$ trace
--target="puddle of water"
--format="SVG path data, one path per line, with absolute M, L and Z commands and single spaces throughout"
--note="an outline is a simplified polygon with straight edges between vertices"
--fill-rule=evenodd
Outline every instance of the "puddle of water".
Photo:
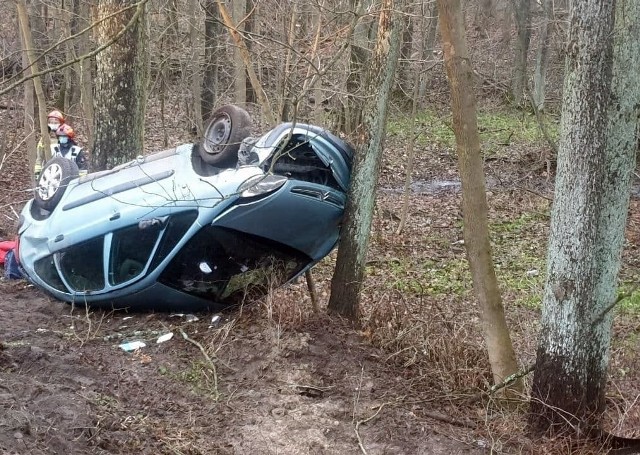
M 457 192 L 461 190 L 461 181 L 433 181 L 429 182 L 423 181 L 417 181 L 411 184 L 411 190 L 416 193 L 423 194 L 435 194 L 449 191 L 453 192 Z
M 461 190 L 461 182 L 454 180 L 435 180 L 433 181 L 415 181 L 410 186 L 411 192 L 418 194 L 439 194 L 445 192 L 457 192 Z M 385 187 L 380 190 L 386 193 L 403 193 L 403 187 Z
M 411 193 L 418 194 L 435 195 L 450 192 L 456 193 L 461 191 L 461 181 L 457 180 L 435 180 L 429 181 L 423 180 L 413 181 L 410 187 Z M 640 199 L 640 183 L 632 183 L 630 190 L 630 196 L 634 199 Z M 380 190 L 385 193 L 398 194 L 403 193 L 403 187 L 381 187 Z M 540 192 L 547 194 L 551 197 L 553 196 L 553 183 L 546 182 L 547 187 Z M 499 185 L 497 181 L 489 177 L 486 181 L 486 186 L 488 190 Z

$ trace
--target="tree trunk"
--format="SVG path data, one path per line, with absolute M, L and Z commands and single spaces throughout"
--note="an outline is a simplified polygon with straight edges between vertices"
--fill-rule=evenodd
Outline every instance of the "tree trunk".
M 291 90 L 294 85 L 291 81 L 296 77 L 292 74 L 291 67 L 291 61 L 295 43 L 296 27 L 298 19 L 298 9 L 295 3 L 291 7 L 291 15 L 287 35 L 287 47 L 285 51 L 285 57 L 283 65 L 280 92 L 281 99 L 278 111 L 280 121 L 294 121 L 293 114 L 292 95 Z
M 314 100 L 308 104 L 311 104 L 311 112 L 309 116 L 317 124 L 323 125 L 325 117 L 322 102 L 322 91 L 316 84 L 321 68 L 315 67 L 322 30 L 323 22 L 323 16 L 321 10 L 315 9 L 312 11 L 311 24 L 315 32 L 306 73 L 303 83 L 302 93 L 296 94 L 296 105 L 295 110 L 298 112 L 300 105 L 305 101 L 309 99 Z M 320 3 L 320 8 L 324 7 L 324 0 Z M 310 92 L 314 93 L 311 96 Z
M 78 62 L 79 68 L 81 100 L 83 114 L 83 131 L 86 136 L 89 150 L 93 150 L 94 138 L 94 131 L 93 86 L 93 77 L 95 61 L 92 57 L 91 59 L 84 59 Z M 80 7 L 80 17 L 81 22 L 79 26 L 83 29 L 89 25 L 90 7 L 93 2 L 76 0 Z M 85 55 L 89 53 L 91 44 L 87 36 L 77 39 L 77 52 L 81 55 Z
M 410 130 L 414 132 L 409 138 L 406 145 L 407 157 L 406 172 L 403 193 L 403 200 L 399 224 L 396 230 L 396 236 L 402 233 L 408 217 L 411 189 L 412 173 L 414 168 L 415 154 L 415 141 L 419 133 L 416 134 L 415 131 L 419 131 L 417 119 L 417 112 L 419 85 L 421 70 L 421 64 L 415 61 L 413 75 L 413 91 L 411 96 L 412 100 L 411 109 L 411 126 Z
M 193 122 L 195 126 L 197 137 L 202 137 L 203 131 L 203 118 L 201 109 L 202 87 L 201 57 L 201 47 L 199 38 L 200 31 L 195 18 L 200 17 L 199 4 L 199 0 L 189 0 L 188 9 L 189 17 L 192 18 L 189 23 L 189 38 L 191 50 L 191 58 L 189 63 L 190 71 L 190 80 L 192 100 L 193 117 Z
M 422 53 L 426 66 L 433 66 L 432 62 L 434 61 L 434 50 L 438 26 L 438 10 L 436 2 L 432 2 L 429 7 L 428 12 L 426 15 L 427 24 L 422 45 Z M 418 96 L 418 108 L 424 108 L 426 101 L 430 78 L 429 73 L 421 71 L 419 83 Z
M 245 66 L 240 45 L 236 41 L 236 46 L 233 53 L 235 90 L 235 102 L 242 104 L 246 103 L 247 99 L 246 87 L 247 83 Z M 246 1 L 237 0 L 232 3 L 232 17 L 238 34 L 241 35 L 244 29 L 243 21 L 245 14 Z
M 363 15 L 357 24 L 351 37 L 350 52 L 350 56 L 346 81 L 346 88 L 347 94 L 345 98 L 346 103 L 344 107 L 344 130 L 348 133 L 353 133 L 360 123 L 363 110 L 363 98 L 367 95 L 363 88 L 365 73 L 365 62 L 369 59 L 368 32 L 369 27 Z M 362 14 L 362 8 L 360 0 L 349 0 L 354 10 L 360 6 L 361 9 L 356 12 L 357 16 Z
M 40 131 L 42 143 L 42 154 L 38 153 L 35 159 L 36 164 L 44 165 L 47 160 L 51 158 L 50 149 L 50 142 L 47 121 L 47 106 L 40 76 L 34 76 L 33 81 L 36 97 L 38 104 L 38 115 Z M 25 0 L 20 0 L 16 2 L 22 42 L 29 64 L 28 74 L 33 74 L 38 72 L 38 67 L 34 53 L 33 39 L 31 33 L 31 29 L 29 26 L 29 19 Z
M 254 53 L 252 47 L 254 43 L 254 38 L 260 35 L 260 4 L 265 2 L 255 2 L 252 0 L 246 0 L 245 12 L 247 12 L 244 19 L 244 35 L 252 38 L 245 40 L 245 42 L 247 49 L 250 53 Z M 246 102 L 254 104 L 259 102 L 258 98 L 255 92 L 250 78 L 245 78 L 246 94 Z M 255 74 L 261 74 L 257 70 L 262 63 L 258 51 L 256 56 L 253 60 Z
M 364 91 L 368 96 L 364 99 L 363 122 L 359 132 L 345 214 L 345 222 L 337 257 L 336 267 L 332 280 L 329 311 L 357 321 L 359 314 L 360 292 L 364 275 L 364 269 L 373 213 L 376 183 L 378 178 L 386 127 L 387 110 L 398 58 L 400 43 L 399 18 L 394 11 L 394 0 L 383 0 L 379 16 L 378 32 L 375 45 L 369 65 Z
M 129 27 L 121 38 L 96 56 L 97 68 L 94 105 L 95 113 L 95 123 L 94 127 L 95 139 L 92 160 L 93 170 L 109 169 L 138 155 L 143 153 L 144 119 L 146 98 L 147 68 L 145 34 L 144 6 L 140 5 L 135 9 L 131 9 L 100 22 L 96 29 L 98 45 L 108 42 L 125 27 Z M 126 6 L 135 4 L 135 0 L 100 0 L 97 9 L 98 18 L 103 18 Z
M 77 108 L 80 104 L 82 99 L 81 80 L 81 76 L 82 65 L 78 62 L 64 70 L 69 72 L 65 77 L 66 88 L 65 91 L 65 112 L 73 111 L 77 113 Z M 61 16 L 64 24 L 63 29 L 68 31 L 71 36 L 78 34 L 82 28 L 82 14 L 81 9 L 82 5 L 80 0 L 70 0 L 69 2 L 65 2 L 61 11 Z M 67 49 L 67 54 L 74 59 L 83 54 L 81 47 L 83 41 L 86 41 L 87 36 L 81 36 L 66 43 Z
M 264 116 L 269 125 L 275 126 L 275 118 L 270 104 L 254 70 L 252 65 L 251 56 L 242 36 L 225 6 L 220 0 L 216 0 L 221 17 L 225 25 L 228 29 L 240 53 L 244 67 L 249 76 L 250 81 L 262 110 Z
M 32 80 L 26 80 L 23 87 L 24 93 L 24 123 L 25 143 L 27 148 L 28 166 L 29 176 L 33 172 L 37 157 L 37 153 L 35 127 L 35 106 L 34 85 Z M 29 60 L 25 52 L 23 52 L 22 59 L 23 68 L 29 68 Z M 27 46 L 23 43 L 23 46 L 26 50 Z M 30 74 L 30 70 L 27 70 L 27 74 Z
M 445 64 L 451 90 L 451 99 L 454 129 L 458 154 L 458 164 L 462 182 L 464 238 L 475 293 L 480 305 L 485 340 L 495 384 L 501 382 L 510 375 L 519 371 L 505 318 L 503 306 L 491 255 L 488 226 L 488 207 L 486 198 L 485 183 L 477 122 L 475 94 L 473 90 L 473 74 L 466 42 L 460 0 L 438 0 L 441 33 L 443 44 Z M 518 380 L 510 388 L 520 390 L 523 386 Z
M 402 32 L 402 42 L 398 66 L 397 76 L 396 78 L 400 94 L 408 100 L 412 100 L 413 70 L 412 58 L 413 50 L 414 22 L 418 16 L 413 17 L 415 12 L 409 6 L 404 17 L 404 26 Z
M 546 75 L 549 57 L 549 26 L 552 20 L 553 10 L 552 0 L 542 0 L 543 13 L 543 17 L 540 28 L 537 53 L 536 58 L 536 64 L 533 81 L 533 101 L 538 111 L 543 111 L 545 99 Z
M 584 430 L 596 425 L 603 411 L 612 322 L 611 310 L 615 304 L 617 283 L 629 200 L 630 177 L 634 167 L 637 121 L 640 102 L 640 82 L 637 71 L 640 64 L 640 5 L 636 2 L 617 2 L 618 11 L 614 11 L 615 2 L 596 0 L 573 0 L 570 16 L 557 177 L 548 250 L 547 278 L 543 298 L 542 325 L 538 347 L 529 419 L 534 430 L 553 432 L 578 428 Z
M 202 96 L 202 104 L 201 109 L 203 120 L 207 120 L 213 111 L 218 95 L 217 87 L 218 71 L 218 66 L 220 58 L 220 47 L 218 43 L 221 38 L 221 32 L 219 24 L 219 16 L 216 9 L 214 0 L 208 0 L 205 5 L 205 17 L 204 70 Z
M 514 0 L 514 13 L 516 25 L 517 37 L 514 54 L 514 67 L 512 79 L 512 94 L 514 103 L 517 107 L 523 104 L 523 98 L 527 84 L 527 59 L 530 40 L 530 36 L 531 16 L 530 12 L 531 6 L 530 4 L 531 0 Z

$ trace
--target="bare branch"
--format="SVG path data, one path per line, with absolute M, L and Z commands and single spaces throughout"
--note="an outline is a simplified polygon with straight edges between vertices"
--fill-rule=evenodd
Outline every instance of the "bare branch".
M 95 56 L 116 42 L 133 26 L 143 12 L 145 4 L 150 0 L 140 0 L 139 2 L 129 8 L 136 7 L 136 11 L 129 22 L 110 40 L 106 43 L 100 46 L 91 52 L 48 69 L 39 71 L 24 77 L 5 88 L 0 90 L 0 96 L 5 94 L 22 84 L 26 81 L 53 72 L 58 71 L 74 64 Z

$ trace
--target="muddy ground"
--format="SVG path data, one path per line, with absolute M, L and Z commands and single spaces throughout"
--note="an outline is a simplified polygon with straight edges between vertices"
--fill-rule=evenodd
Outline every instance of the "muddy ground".
M 413 176 L 410 219 L 402 234 L 397 234 L 406 158 L 398 139 L 390 138 L 380 182 L 366 286 L 363 292 L 363 325 L 357 328 L 312 310 L 303 280 L 278 290 L 262 301 L 225 313 L 174 314 L 89 311 L 53 300 L 25 281 L 0 281 L 0 454 L 363 454 L 600 453 L 599 447 L 582 446 L 570 441 L 527 439 L 526 408 L 500 409 L 482 393 L 490 384 L 490 375 L 469 278 L 464 270 L 465 254 L 461 239 L 460 193 L 454 152 L 430 146 L 420 150 Z M 491 222 L 502 229 L 495 253 L 499 273 L 517 271 L 518 281 L 502 282 L 507 314 L 522 367 L 534 361 L 539 303 L 528 303 L 526 294 L 539 293 L 548 222 L 553 180 L 544 144 L 527 149 L 509 151 L 509 159 L 487 162 Z M 638 340 L 640 318 L 632 310 L 616 321 L 608 402 L 610 428 L 623 435 L 635 437 L 640 426 Z M 3 160 L 0 176 L 0 239 L 12 238 L 15 215 L 30 196 L 29 171 L 15 152 Z M 632 201 L 623 274 L 629 279 L 639 276 L 640 210 L 636 199 Z M 327 304 L 334 255 L 315 270 L 321 305 Z M 126 353 L 119 344 L 142 340 L 146 347 Z M 523 242 L 529 256 L 512 256 Z M 523 281 L 537 279 L 534 285 L 518 289 Z M 158 344 L 158 337 L 171 333 L 173 338 Z M 462 264 L 443 276 L 452 264 Z M 508 224 L 521 219 L 524 227 Z
M 369 454 L 462 454 L 481 453 L 480 447 L 489 444 L 470 430 L 468 440 L 459 442 L 450 438 L 449 424 L 437 423 L 423 414 L 424 407 L 412 393 L 411 379 L 383 362 L 385 354 L 364 342 L 352 328 L 322 316 L 304 318 L 294 329 L 283 330 L 259 308 L 225 314 L 212 327 L 210 314 L 197 314 L 198 319 L 170 314 L 87 313 L 48 298 L 25 282 L 3 282 L 0 303 L 2 346 L 0 353 L 0 448 L 1 454 L 161 454 L 303 454 L 343 454 L 360 452 L 359 444 Z M 130 340 L 143 340 L 148 346 L 132 353 L 123 352 L 117 345 Z M 173 339 L 157 345 L 158 336 L 173 332 Z M 184 339 L 182 333 L 206 350 L 209 360 L 195 343 Z M 439 406 L 429 412 L 445 414 Z

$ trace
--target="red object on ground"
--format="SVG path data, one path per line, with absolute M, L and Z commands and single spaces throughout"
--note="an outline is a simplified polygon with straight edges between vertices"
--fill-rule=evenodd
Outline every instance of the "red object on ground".
M 16 246 L 16 242 L 14 241 L 4 241 L 0 242 L 0 264 L 4 265 L 5 257 L 7 252 L 15 248 Z

